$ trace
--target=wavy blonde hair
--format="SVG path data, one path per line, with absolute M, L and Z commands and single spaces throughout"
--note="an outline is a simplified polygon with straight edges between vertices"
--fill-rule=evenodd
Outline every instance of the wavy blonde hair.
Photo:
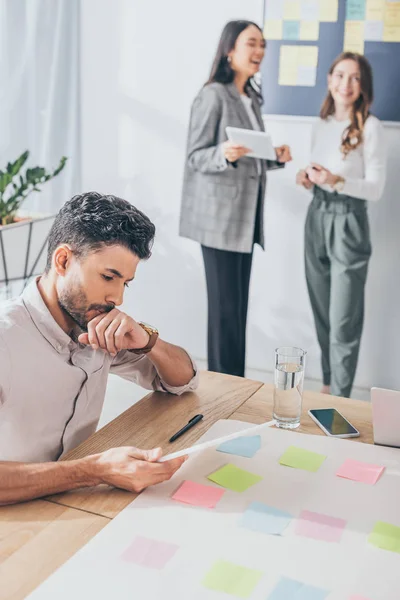
M 362 55 L 350 52 L 343 52 L 333 62 L 329 70 L 331 76 L 335 68 L 341 61 L 348 60 L 352 60 L 357 63 L 360 71 L 360 82 L 361 92 L 359 97 L 352 106 L 350 117 L 350 124 L 343 133 L 341 146 L 340 148 L 345 158 L 349 152 L 355 149 L 362 143 L 364 127 L 366 121 L 370 113 L 369 110 L 373 100 L 373 79 L 371 66 L 367 59 Z M 326 119 L 335 112 L 335 107 L 333 98 L 329 89 L 327 95 L 321 107 L 320 114 L 321 119 Z

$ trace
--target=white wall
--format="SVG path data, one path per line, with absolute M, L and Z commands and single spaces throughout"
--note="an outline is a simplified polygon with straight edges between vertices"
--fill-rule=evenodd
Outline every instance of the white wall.
M 148 264 L 141 266 L 136 281 L 127 294 L 124 308 L 134 316 L 158 325 L 164 338 L 182 345 L 199 358 L 206 357 L 206 294 L 202 262 L 198 245 L 178 237 L 178 223 L 187 126 L 190 106 L 194 96 L 207 77 L 220 32 L 227 19 L 245 18 L 261 22 L 262 0 L 204 0 L 197 2 L 182 0 L 113 0 L 81 0 L 82 152 L 82 190 L 92 189 L 121 195 L 146 212 L 157 225 L 157 237 L 153 255 Z M 248 334 L 248 366 L 269 371 L 273 369 L 273 349 L 280 344 L 298 345 L 309 350 L 308 377 L 320 378 L 318 349 L 304 280 L 303 263 L 303 225 L 309 196 L 294 186 L 295 171 L 307 162 L 311 121 L 268 119 L 267 123 L 276 143 L 291 143 L 295 160 L 286 170 L 269 174 L 266 216 L 266 253 L 256 250 L 252 282 Z M 383 201 L 370 209 L 374 250 L 368 283 L 366 324 L 357 378 L 358 386 L 380 385 L 400 388 L 399 345 L 400 270 L 398 265 L 399 247 L 396 236 L 400 213 L 394 178 L 395 167 L 400 153 L 400 129 L 387 131 L 391 150 L 389 181 Z

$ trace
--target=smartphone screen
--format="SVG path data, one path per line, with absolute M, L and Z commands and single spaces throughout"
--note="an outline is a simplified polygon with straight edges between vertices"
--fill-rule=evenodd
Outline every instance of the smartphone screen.
M 321 424 L 331 435 L 353 434 L 358 432 L 337 410 L 332 408 L 326 409 L 313 409 L 309 411 Z

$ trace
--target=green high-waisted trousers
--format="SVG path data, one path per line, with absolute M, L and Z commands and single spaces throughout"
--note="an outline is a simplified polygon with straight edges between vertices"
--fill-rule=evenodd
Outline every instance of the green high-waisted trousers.
M 314 195 L 308 211 L 305 227 L 305 268 L 307 285 L 322 355 L 323 384 L 331 386 L 331 394 L 349 398 L 357 365 L 364 316 L 364 291 L 371 249 L 369 226 L 366 201 L 333 192 L 328 192 L 316 186 L 314 190 Z

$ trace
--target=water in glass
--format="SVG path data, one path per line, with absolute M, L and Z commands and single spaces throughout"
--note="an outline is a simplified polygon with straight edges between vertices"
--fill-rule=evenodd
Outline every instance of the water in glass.
M 300 424 L 300 419 L 302 407 L 302 401 L 304 374 L 304 366 L 296 363 L 283 363 L 276 365 L 275 370 L 274 405 L 273 417 L 277 422 L 277 426 L 283 428 L 297 428 Z

